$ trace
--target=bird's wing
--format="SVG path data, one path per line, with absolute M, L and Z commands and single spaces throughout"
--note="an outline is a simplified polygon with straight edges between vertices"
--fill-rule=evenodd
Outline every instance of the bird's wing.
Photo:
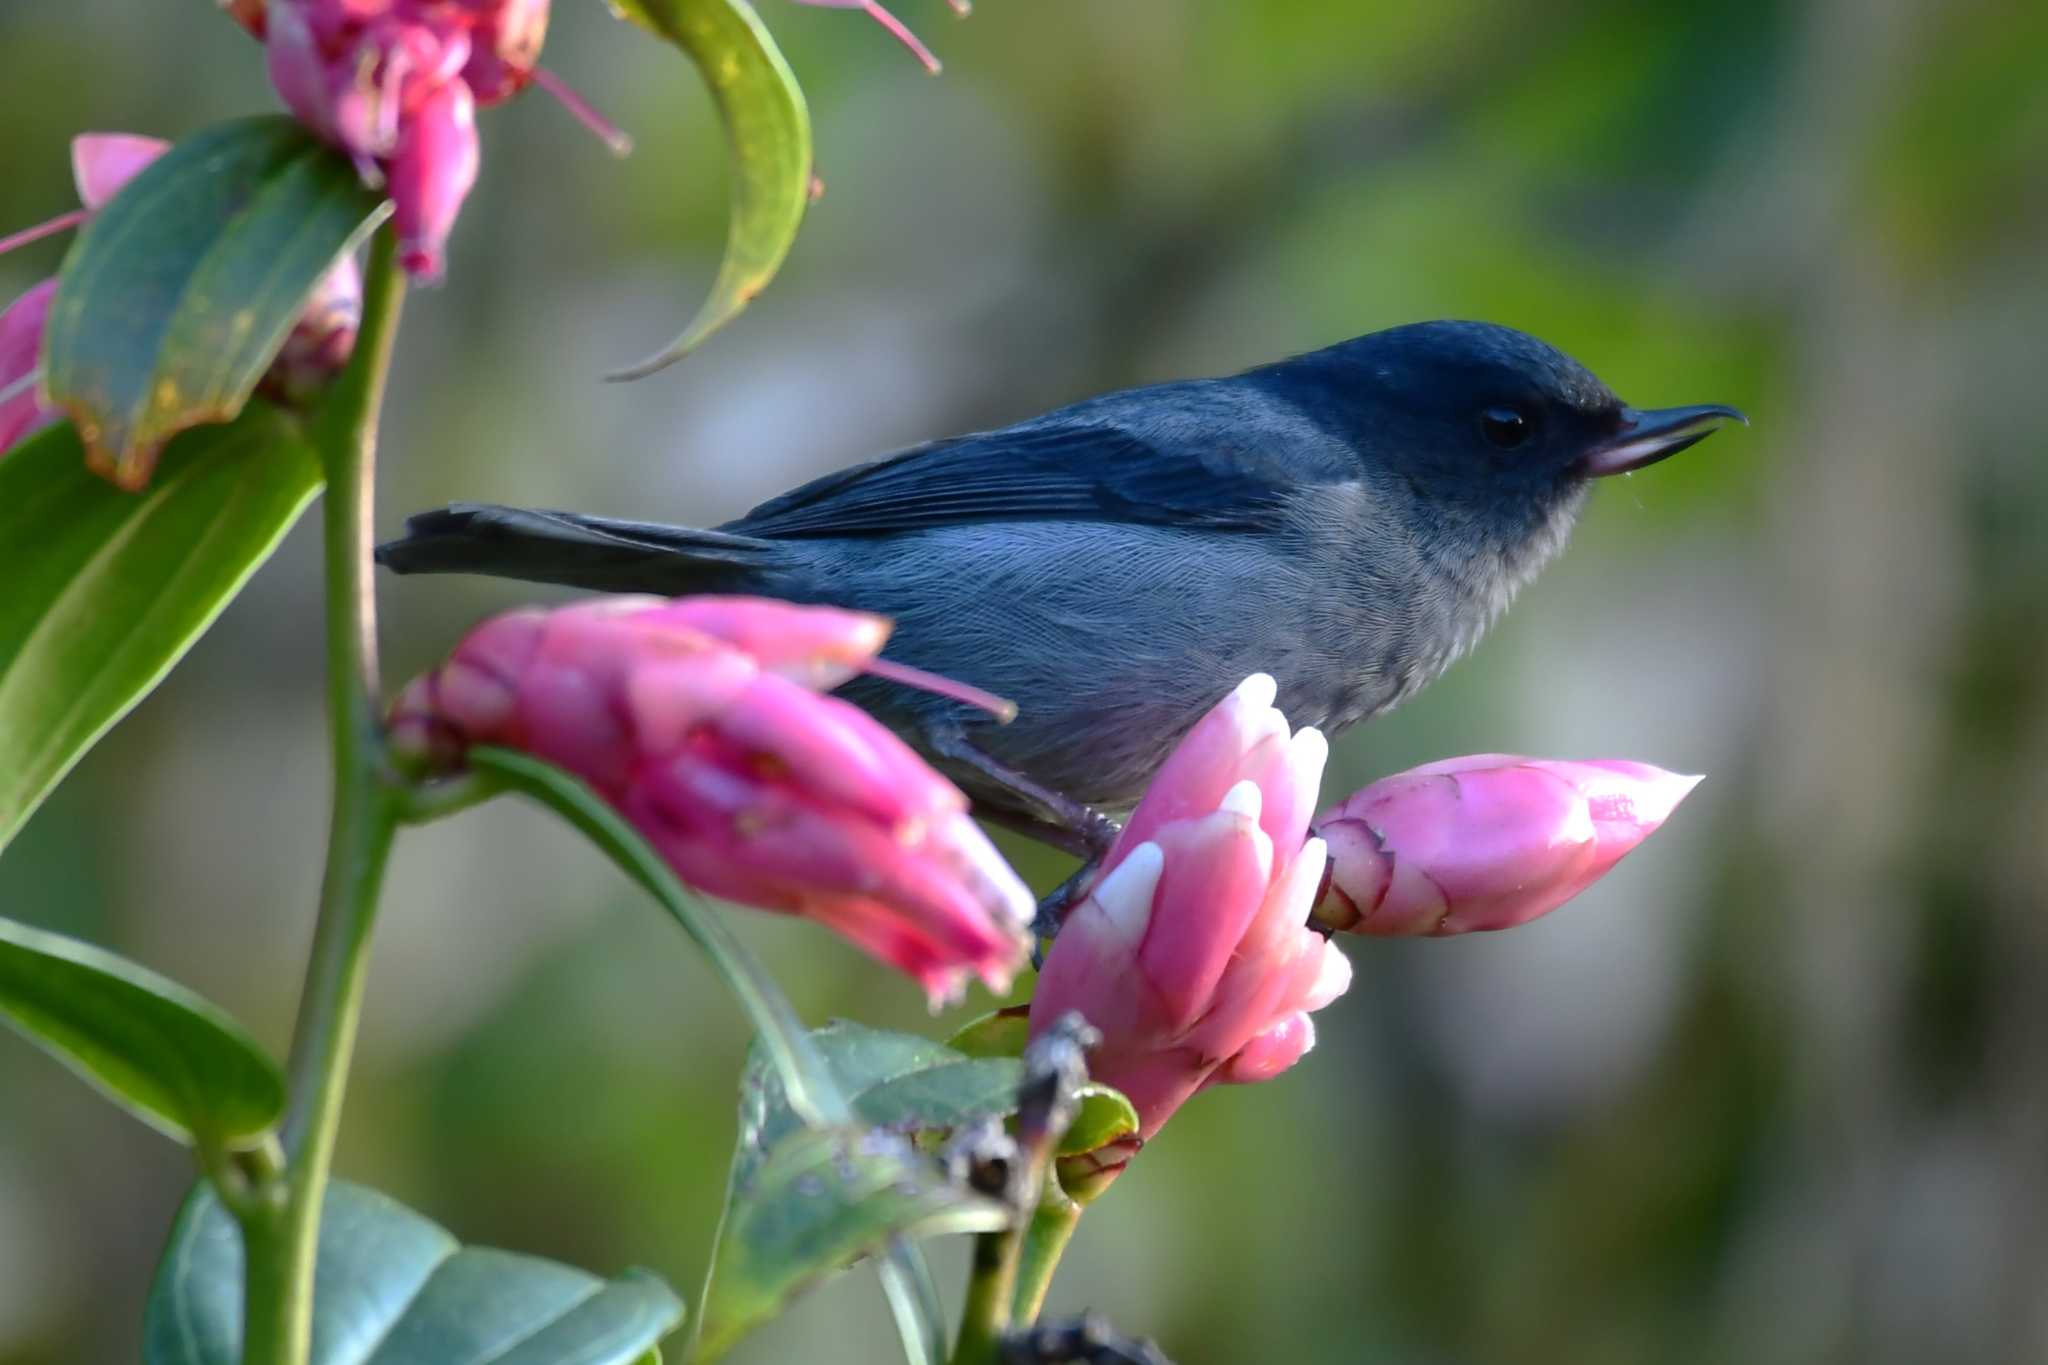
M 1236 449 L 1148 439 L 1115 422 L 1056 420 L 931 443 L 821 478 L 765 503 L 721 530 L 762 537 L 827 537 L 876 535 L 955 524 L 1023 520 L 1105 520 L 1249 530 L 1273 526 L 1288 492 L 1303 481 L 1276 448 Z

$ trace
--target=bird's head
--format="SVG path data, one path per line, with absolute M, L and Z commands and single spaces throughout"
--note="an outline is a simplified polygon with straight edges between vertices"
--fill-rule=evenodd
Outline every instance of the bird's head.
M 1400 478 L 1432 502 L 1537 519 L 1575 499 L 1589 479 L 1636 470 L 1688 448 L 1727 422 L 1747 422 L 1735 408 L 1715 404 L 1655 409 L 1633 409 L 1580 363 L 1534 336 L 1503 326 L 1465 321 L 1433 321 L 1368 334 L 1277 367 L 1276 372 L 1295 366 L 1296 381 L 1313 387 L 1356 448 L 1381 472 Z

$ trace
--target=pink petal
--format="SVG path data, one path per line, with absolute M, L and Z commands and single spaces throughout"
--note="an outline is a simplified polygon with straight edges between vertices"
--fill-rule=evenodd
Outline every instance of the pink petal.
M 444 270 L 444 246 L 480 168 L 480 147 L 474 121 L 474 104 L 468 88 L 458 78 L 445 83 L 423 99 L 400 130 L 398 147 L 387 168 L 401 263 L 411 276 L 422 283 L 437 282 Z
M 549 0 L 491 0 L 479 7 L 472 50 L 460 73 L 481 107 L 488 107 L 513 96 L 532 78 L 545 40 L 550 10 Z
M 170 148 L 170 143 L 158 138 L 126 133 L 91 133 L 76 136 L 72 141 L 72 160 L 75 184 L 82 204 L 89 210 L 96 210 L 110 202 L 126 183 Z
M 51 278 L 31 288 L 0 314 L 0 394 L 9 395 L 0 399 L 0 455 L 58 418 L 57 410 L 43 402 L 35 376 L 39 368 L 42 339 L 58 281 Z
M 1271 845 L 1251 818 L 1220 810 L 1200 820 L 1178 822 L 1160 831 L 1157 840 L 1165 855 L 1165 867 L 1155 899 L 1151 924 L 1139 954 L 1139 970 L 1160 996 L 1166 1011 L 1165 1026 L 1174 1032 L 1186 1027 L 1210 1005 L 1213 990 L 1263 901 L 1272 867 Z
M 1210 1079 L 1212 1083 L 1245 1084 L 1269 1080 L 1290 1068 L 1314 1047 L 1316 1036 L 1314 1024 L 1306 1012 L 1289 1015 L 1271 1028 L 1256 1036 L 1214 1072 Z
M 789 677 L 815 690 L 828 690 L 849 680 L 881 649 L 892 628 L 886 617 L 834 608 L 806 606 L 757 597 L 692 596 L 658 604 L 648 610 L 655 619 L 681 624 L 729 643 L 760 661 L 763 667 Z
M 1286 722 L 1272 706 L 1277 687 L 1269 675 L 1253 674 L 1194 725 L 1155 776 L 1103 865 L 1112 868 L 1128 849 L 1153 838 L 1158 829 L 1174 821 L 1201 816 L 1215 810 L 1224 795 L 1242 776 L 1246 755 L 1264 740 L 1286 741 Z

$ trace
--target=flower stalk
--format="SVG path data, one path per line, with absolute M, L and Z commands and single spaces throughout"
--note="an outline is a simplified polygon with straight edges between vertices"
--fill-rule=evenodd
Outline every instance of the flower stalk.
M 1060 1188 L 1054 1164 L 1059 1144 L 1078 1113 L 1080 1088 L 1088 1078 L 1085 1054 L 1101 1042 L 1101 1034 L 1072 1012 L 1057 1019 L 1025 1049 L 1014 1145 L 1004 1183 L 1016 1209 L 1034 1211 L 1003 1230 L 977 1235 L 953 1365 L 997 1365 L 1013 1321 L 1032 1322 L 1079 1210 Z M 1057 1213 L 1041 1226 L 1040 1216 L 1061 1202 L 1074 1209 L 1064 1234 L 1057 1231 Z
M 243 1365 L 301 1365 L 309 1354 L 318 1227 L 360 1013 L 378 893 L 402 803 L 387 773 L 379 713 L 370 524 L 378 423 L 404 288 L 393 233 L 388 226 L 377 233 L 371 246 L 360 335 L 351 361 L 310 423 L 312 438 L 325 466 L 324 518 L 327 674 L 334 800 L 320 907 L 289 1067 L 292 1108 L 285 1132 L 287 1165 L 280 1198 L 258 1203 L 240 1217 L 246 1251 Z

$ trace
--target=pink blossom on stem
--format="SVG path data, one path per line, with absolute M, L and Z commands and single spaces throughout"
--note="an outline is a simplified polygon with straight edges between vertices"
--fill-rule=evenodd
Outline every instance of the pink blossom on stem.
M 1264 1081 L 1288 1068 L 1314 1045 L 1309 1013 L 1333 1001 L 1350 983 L 1350 966 L 1343 953 L 1306 923 L 1326 867 L 1323 842 L 1306 834 L 1328 747 L 1313 728 L 1290 734 L 1269 676 L 1254 675 L 1200 721 L 1162 768 L 1104 863 L 1105 873 L 1069 913 L 1050 949 L 1029 1012 L 1034 1037 L 1075 1009 L 1104 1036 L 1089 1062 L 1092 1076 L 1126 1093 L 1140 1113 L 1140 1140 L 1147 1139 L 1192 1095 L 1208 1083 Z M 1113 1173 L 1134 1149 L 1100 1154 L 1094 1176 Z
M 814 919 L 921 982 L 934 1003 L 956 996 L 971 975 L 1002 991 L 1023 958 L 1032 897 L 970 819 L 963 795 L 867 713 L 822 692 L 865 670 L 889 634 L 886 620 L 857 613 L 743 598 L 617 599 L 503 614 L 472 631 L 444 666 L 410 684 L 392 709 L 391 738 L 396 751 L 428 766 L 453 767 L 471 744 L 503 745 L 535 755 L 580 775 L 645 836 L 686 883 L 723 899 Z
M 1584 890 L 1660 826 L 1700 779 L 1633 762 L 1541 760 L 1508 755 L 1479 755 L 1433 763 L 1375 782 L 1326 813 L 1316 824 L 1330 851 L 1330 883 L 1317 911 L 1317 923 L 1328 929 L 1382 935 L 1443 935 L 1513 927 L 1545 914 Z
M 417 280 L 432 282 L 443 272 L 445 242 L 478 173 L 481 153 L 473 113 L 510 98 L 530 83 L 540 83 L 621 155 L 631 143 L 575 92 L 537 65 L 549 21 L 550 0 L 270 0 L 253 18 L 238 4 L 232 12 L 264 40 L 272 84 L 302 123 L 350 156 L 366 184 L 389 188 L 405 269 Z

